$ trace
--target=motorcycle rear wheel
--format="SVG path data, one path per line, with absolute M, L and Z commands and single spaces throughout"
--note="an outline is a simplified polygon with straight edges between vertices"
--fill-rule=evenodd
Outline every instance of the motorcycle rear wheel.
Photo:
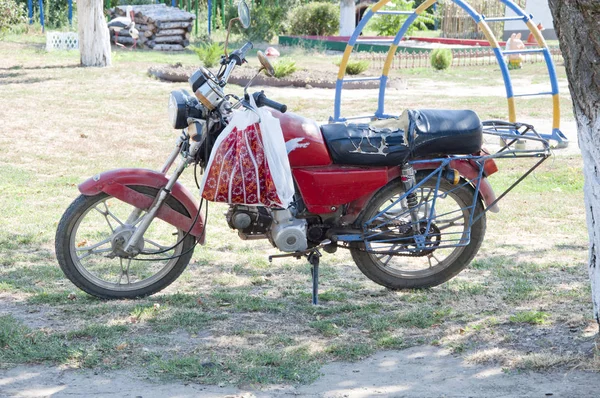
M 366 251 L 364 242 L 359 243 L 350 248 L 353 259 L 363 274 L 376 283 L 394 290 L 427 288 L 439 285 L 451 279 L 463 270 L 472 260 L 478 251 L 485 235 L 486 223 L 485 213 L 472 227 L 469 245 L 460 247 L 435 249 L 428 253 L 413 257 L 378 254 Z M 436 214 L 458 214 L 454 221 L 444 224 L 438 221 L 435 227 L 440 231 L 440 239 L 444 240 L 444 234 L 460 234 L 464 237 L 469 222 L 469 211 L 460 209 L 473 205 L 474 189 L 461 178 L 458 189 L 447 181 L 442 180 L 439 188 L 440 192 L 436 202 Z M 357 221 L 361 227 L 405 193 L 401 183 L 397 179 L 377 193 L 369 203 Z M 418 196 L 421 200 L 435 189 L 435 179 L 431 179 L 422 185 Z M 374 250 L 381 253 L 394 250 L 394 243 L 377 244 Z M 474 212 L 475 217 L 483 212 L 483 205 L 478 199 Z M 394 212 L 393 207 L 389 212 Z
M 178 278 L 188 264 L 193 254 L 195 238 L 189 235 L 176 247 L 164 253 L 144 255 L 132 258 L 115 256 L 116 240 L 126 241 L 133 228 L 125 221 L 136 208 L 104 193 L 92 196 L 80 195 L 65 212 L 58 225 L 55 242 L 57 260 L 66 277 L 78 287 L 89 294 L 104 299 L 124 299 L 139 298 L 151 295 L 165 288 Z M 176 228 L 159 219 L 155 219 L 144 236 L 144 252 L 149 253 L 169 248 L 183 238 L 186 232 Z M 169 197 L 163 205 L 190 217 L 184 206 L 173 197 Z M 156 188 L 131 186 L 136 190 L 154 198 L 159 193 Z M 156 261 L 140 261 L 140 258 L 158 260 Z

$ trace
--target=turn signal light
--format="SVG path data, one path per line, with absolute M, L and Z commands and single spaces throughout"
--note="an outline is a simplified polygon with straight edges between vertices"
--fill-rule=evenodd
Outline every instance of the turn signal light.
M 444 174 L 444 176 L 451 184 L 456 185 L 457 185 L 460 180 L 460 175 L 458 171 L 454 169 L 447 169 Z

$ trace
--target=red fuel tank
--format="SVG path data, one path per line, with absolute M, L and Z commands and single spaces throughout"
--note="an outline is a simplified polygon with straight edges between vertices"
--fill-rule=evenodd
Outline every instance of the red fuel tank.
M 283 114 L 277 111 L 271 110 L 273 116 L 279 119 L 286 144 L 290 164 L 292 168 L 323 166 L 331 165 L 332 161 L 318 124 L 314 121 L 290 112 Z

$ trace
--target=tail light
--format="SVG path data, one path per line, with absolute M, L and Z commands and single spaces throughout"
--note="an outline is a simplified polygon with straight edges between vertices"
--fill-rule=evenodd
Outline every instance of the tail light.
M 493 174 L 499 170 L 495 162 L 492 158 L 484 160 L 483 169 L 483 175 L 487 177 Z M 483 147 L 479 152 L 473 155 L 480 156 L 487 156 L 491 154 Z M 480 167 L 475 160 L 468 160 L 474 167 L 478 168 Z

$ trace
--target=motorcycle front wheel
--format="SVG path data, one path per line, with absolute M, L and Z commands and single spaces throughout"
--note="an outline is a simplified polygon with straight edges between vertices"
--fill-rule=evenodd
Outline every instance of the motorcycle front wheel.
M 143 297 L 156 293 L 171 284 L 184 270 L 192 257 L 195 238 L 159 219 L 154 219 L 143 238 L 142 254 L 135 257 L 128 257 L 120 250 L 131 235 L 144 212 L 113 197 L 104 193 L 91 196 L 80 195 L 68 208 L 59 222 L 55 240 L 56 256 L 59 264 L 66 277 L 78 287 L 91 295 L 105 299 L 126 299 Z M 184 206 L 173 197 L 169 197 L 163 205 L 190 217 Z M 153 198 L 158 194 L 158 189 L 133 185 L 132 188 Z M 171 249 L 181 239 L 180 244 Z
M 428 288 L 444 283 L 458 274 L 472 261 L 482 243 L 486 227 L 485 213 L 471 228 L 470 241 L 466 246 L 444 247 L 452 245 L 451 241 L 459 241 L 466 238 L 470 213 L 466 208 L 473 205 L 474 188 L 461 179 L 457 187 L 445 180 L 441 180 L 435 207 L 436 218 L 432 219 L 430 249 L 419 252 L 414 251 L 415 245 L 393 242 L 371 243 L 371 247 L 368 251 L 364 242 L 356 244 L 350 248 L 353 259 L 363 274 L 376 283 L 394 290 Z M 404 193 L 403 184 L 396 180 L 378 192 L 369 203 L 357 221 L 361 227 L 378 214 L 382 213 L 373 223 L 373 230 L 389 234 L 399 233 L 398 228 L 385 222 L 392 219 L 398 224 L 410 225 L 411 221 L 405 204 L 399 203 L 391 207 Z M 436 181 L 432 178 L 421 186 L 416 192 L 419 199 L 419 215 L 426 226 L 425 216 L 430 210 L 427 206 L 433 196 Z M 483 205 L 478 199 L 474 211 L 475 217 L 483 212 Z M 397 252 L 404 255 L 383 254 Z M 379 231 L 376 225 L 384 225 Z M 397 216 L 404 213 L 404 219 Z

